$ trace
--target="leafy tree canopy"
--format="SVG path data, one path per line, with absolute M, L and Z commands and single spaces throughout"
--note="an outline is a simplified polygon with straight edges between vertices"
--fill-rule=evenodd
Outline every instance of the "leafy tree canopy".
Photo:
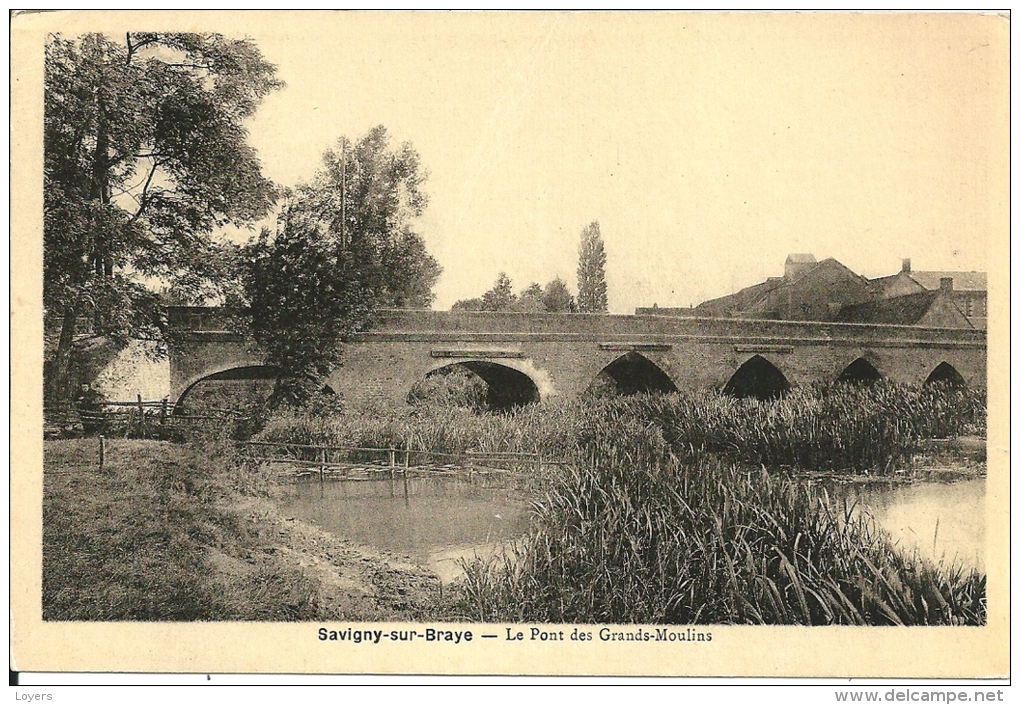
M 451 308 L 455 311 L 505 311 L 528 312 L 576 312 L 575 302 L 564 281 L 558 277 L 548 283 L 544 288 L 537 283 L 531 283 L 520 295 L 514 294 L 512 282 L 505 272 L 501 272 L 492 288 L 480 297 L 457 301 Z
M 243 251 L 243 287 L 253 336 L 266 354 L 266 364 L 280 368 L 285 373 L 276 393 L 276 402 L 302 403 L 340 361 L 343 343 L 370 324 L 373 310 L 388 307 L 427 308 L 433 301 L 432 289 L 442 269 L 426 249 L 422 237 L 412 230 L 415 220 L 423 213 L 427 200 L 421 187 L 426 177 L 414 148 L 408 142 L 392 150 L 385 127 L 377 126 L 355 144 L 344 137 L 324 155 L 322 166 L 310 184 L 298 187 L 286 200 L 275 233 L 265 229 L 257 240 Z
M 246 224 L 265 216 L 275 197 L 272 183 L 262 175 L 259 159 L 248 143 L 244 121 L 252 115 L 264 97 L 283 85 L 251 41 L 229 39 L 217 34 L 161 33 L 127 33 L 120 42 L 100 33 L 71 39 L 53 35 L 46 46 L 44 116 L 44 304 L 48 313 L 62 318 L 60 341 L 48 365 L 47 384 L 55 393 L 67 385 L 69 360 L 79 318 L 90 320 L 93 332 L 123 343 L 133 336 L 161 340 L 166 326 L 159 299 L 146 284 L 155 280 L 173 288 L 180 300 L 196 301 L 219 292 L 218 284 L 228 279 L 224 253 L 230 249 L 208 237 L 217 226 Z
M 545 311 L 553 313 L 572 313 L 577 311 L 575 299 L 568 289 L 566 284 L 560 277 L 556 277 L 546 285 L 542 295 L 542 299 Z

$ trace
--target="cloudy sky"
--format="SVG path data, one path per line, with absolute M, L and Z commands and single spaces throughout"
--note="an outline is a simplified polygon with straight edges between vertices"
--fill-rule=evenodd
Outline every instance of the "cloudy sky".
M 519 288 L 561 275 L 575 289 L 578 238 L 586 223 L 598 219 L 606 245 L 610 310 L 624 314 L 641 305 L 686 306 L 780 274 L 788 252 L 835 258 L 868 277 L 894 273 L 903 257 L 912 257 L 915 269 L 986 269 L 988 241 L 1008 200 L 1008 21 L 992 16 L 876 14 L 655 14 L 530 13 L 526 14 L 211 13 L 190 16 L 184 24 L 191 29 L 252 36 L 288 87 L 267 99 L 249 128 L 268 177 L 288 186 L 311 178 L 323 153 L 342 133 L 356 139 L 377 123 L 386 125 L 395 141 L 411 141 L 430 174 L 426 189 L 431 201 L 419 229 L 445 270 L 436 290 L 436 308 L 448 308 L 455 300 L 482 294 L 504 270 Z

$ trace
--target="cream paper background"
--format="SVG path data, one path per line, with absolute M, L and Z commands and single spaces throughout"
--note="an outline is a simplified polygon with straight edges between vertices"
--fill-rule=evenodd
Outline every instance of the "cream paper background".
M 237 37 L 269 25 L 278 28 L 308 26 L 310 14 L 281 12 L 108 12 L 20 14 L 11 20 L 11 669 L 27 671 L 110 671 L 356 673 L 553 674 L 874 677 L 1002 677 L 1009 674 L 1009 166 L 1009 19 L 996 15 L 932 14 L 921 17 L 921 25 L 959 32 L 960 37 L 991 53 L 991 64 L 1001 69 L 982 85 L 960 87 L 978 93 L 989 110 L 974 127 L 995 150 L 980 169 L 987 196 L 980 213 L 960 213 L 960 219 L 982 224 L 958 235 L 961 248 L 986 249 L 989 290 L 989 403 L 987 505 L 988 626 L 982 628 L 698 627 L 713 634 L 711 643 L 517 643 L 477 639 L 469 644 L 345 644 L 317 641 L 317 627 L 341 628 L 342 624 L 172 623 L 66 623 L 41 621 L 42 359 L 42 97 L 43 49 L 49 31 L 74 36 L 89 31 L 162 30 L 217 31 Z M 760 26 L 759 40 L 766 45 L 776 27 L 795 26 L 808 42 L 816 32 L 839 37 L 841 22 L 862 22 L 861 15 L 693 15 L 662 13 L 653 20 L 666 28 L 691 20 L 729 23 L 744 34 Z M 464 13 L 315 14 L 313 22 L 356 20 L 364 27 L 439 27 L 466 51 L 486 38 L 464 31 L 478 19 Z M 604 35 L 619 29 L 620 42 L 634 41 L 633 24 L 649 15 L 591 13 L 572 17 Z M 484 19 L 493 26 L 542 21 L 545 12 L 526 16 L 489 14 Z M 878 35 L 905 17 L 895 14 L 866 15 Z M 294 53 L 303 51 L 301 41 L 294 42 Z M 503 626 L 488 629 L 505 635 Z M 548 170 L 561 167 L 550 159 Z M 907 43 L 899 51 L 914 51 Z

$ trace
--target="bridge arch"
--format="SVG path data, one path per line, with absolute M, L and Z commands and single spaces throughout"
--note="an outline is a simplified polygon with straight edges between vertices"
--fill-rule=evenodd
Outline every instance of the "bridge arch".
M 882 375 L 872 362 L 863 356 L 857 358 L 847 365 L 835 380 L 836 384 L 847 384 L 870 385 L 875 383 L 882 379 Z
M 192 380 L 179 395 L 174 405 L 174 414 L 180 415 L 186 411 L 189 404 L 195 402 L 195 397 L 202 394 L 203 388 L 213 384 L 227 388 L 219 395 L 222 400 L 209 403 L 220 408 L 227 408 L 232 404 L 256 403 L 267 400 L 277 380 L 281 375 L 281 370 L 275 366 L 261 365 L 241 365 L 219 370 Z M 326 384 L 322 391 L 328 394 L 335 394 L 334 390 Z
M 174 414 L 183 414 L 189 403 L 194 403 L 205 388 L 214 385 L 218 387 L 236 387 L 235 391 L 240 391 L 246 381 L 253 384 L 249 385 L 248 393 L 253 393 L 256 385 L 261 382 L 263 387 L 274 383 L 280 375 L 280 370 L 275 367 L 263 365 L 241 365 L 227 368 L 202 376 L 190 381 L 178 397 L 174 406 Z
M 478 378 L 486 384 L 485 405 L 490 411 L 506 411 L 539 402 L 542 398 L 538 384 L 529 374 L 513 366 L 490 360 L 467 359 L 436 367 L 425 374 L 425 379 L 452 374 L 461 371 L 466 371 Z
M 669 393 L 676 392 L 677 388 L 671 377 L 656 364 L 638 352 L 632 350 L 614 360 L 602 369 L 592 384 L 609 387 L 616 393 L 622 395 L 629 395 L 641 393 Z
M 964 378 L 956 368 L 946 361 L 942 361 L 931 372 L 924 381 L 925 386 L 939 383 L 954 387 L 967 387 L 966 382 Z
M 779 368 L 762 356 L 756 354 L 741 365 L 730 378 L 723 389 L 722 393 L 739 398 L 753 397 L 762 400 L 770 400 L 778 398 L 790 389 L 790 383 Z

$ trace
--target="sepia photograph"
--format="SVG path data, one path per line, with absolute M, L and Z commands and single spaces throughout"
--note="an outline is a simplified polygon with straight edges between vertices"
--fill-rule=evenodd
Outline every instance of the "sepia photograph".
M 109 671 L 862 677 L 1003 677 L 1009 674 L 1009 13 L 431 12 L 59 12 L 11 15 L 12 298 L 12 671 Z

